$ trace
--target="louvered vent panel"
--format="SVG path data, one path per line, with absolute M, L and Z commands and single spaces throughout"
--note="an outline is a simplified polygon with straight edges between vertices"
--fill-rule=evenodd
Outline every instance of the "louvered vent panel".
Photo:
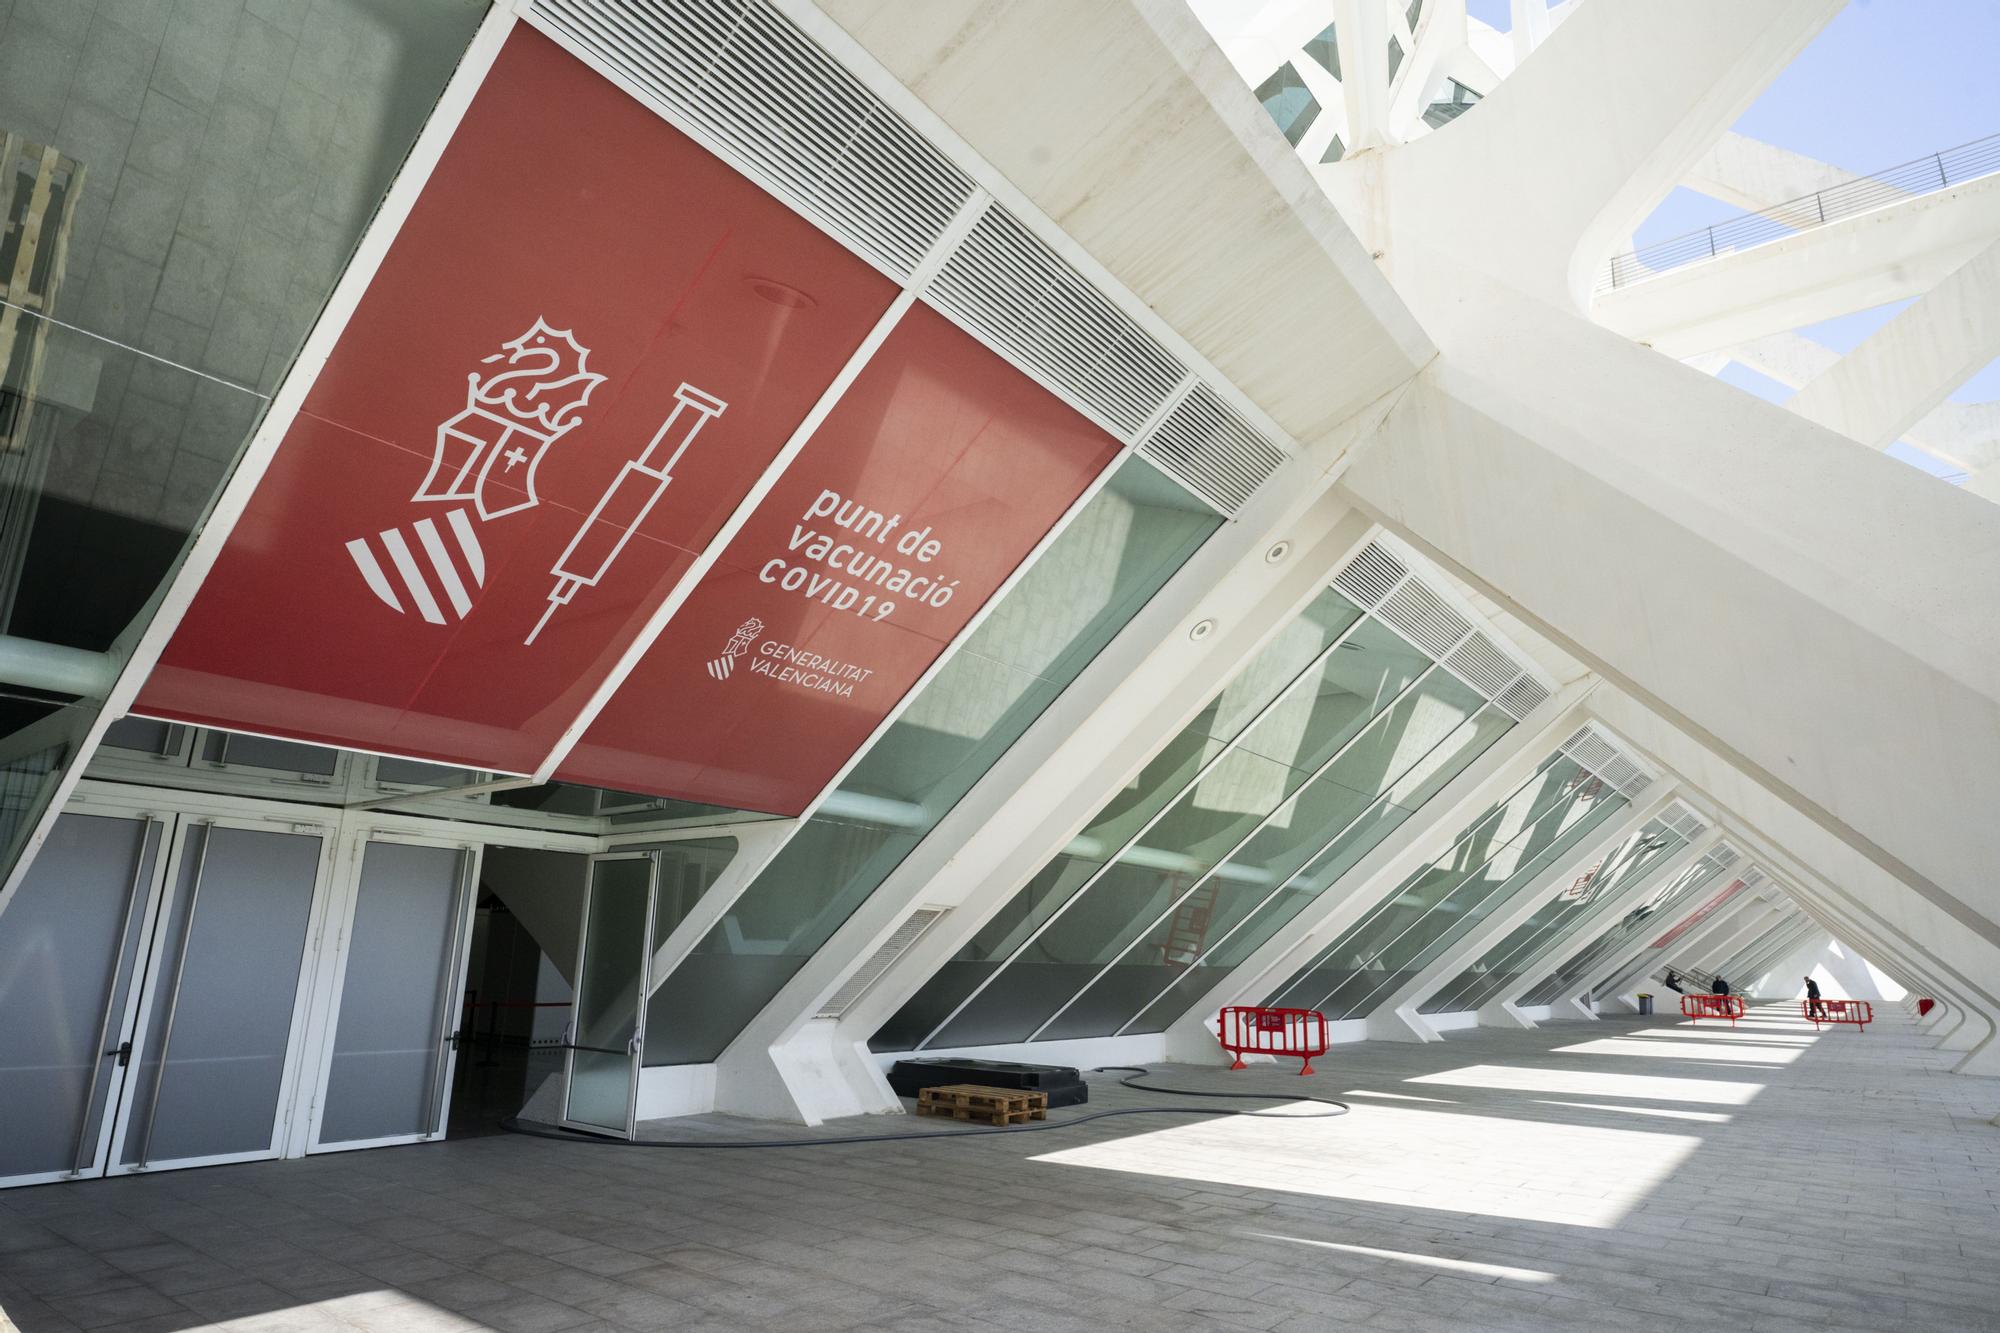
M 1446 659 L 1446 664 L 1460 677 L 1490 698 L 1497 697 L 1522 669 L 1483 633 L 1475 632 Z
M 1706 827 L 1705 820 L 1691 808 L 1677 801 L 1663 817 L 1663 824 L 1683 839 L 1691 841 L 1700 835 Z
M 816 1018 L 838 1018 L 876 982 L 900 956 L 915 944 L 950 909 L 938 908 L 919 908 L 913 912 L 883 944 L 864 962 L 817 1012 Z
M 1722 843 L 1708 853 L 1703 859 L 1717 870 L 1728 870 L 1739 858 L 1739 852 L 1730 844 Z
M 1594 728 L 1586 726 L 1572 735 L 1560 748 L 1563 753 L 1577 763 L 1595 773 L 1601 773 L 1604 766 L 1618 753 Z
M 753 0 L 536 0 L 534 11 L 549 27 L 734 153 L 798 208 L 892 272 L 908 276 L 974 190 L 970 178 L 775 10 Z
M 1337 588 L 1364 609 L 1373 609 L 1407 573 L 1402 563 L 1372 540 L 1343 567 L 1333 580 Z
M 1378 610 L 1379 617 L 1402 632 L 1414 643 L 1435 658 L 1443 658 L 1471 629 L 1471 625 L 1461 616 L 1416 579 L 1409 579 Z
M 1538 707 L 1550 697 L 1550 690 L 1532 676 L 1523 674 L 1497 696 L 1494 702 L 1517 720 L 1525 718 L 1534 708 Z
M 1284 455 L 1205 385 L 1198 383 L 1140 444 L 1137 452 L 1227 513 L 1235 513 L 1283 462 Z
M 1769 878 L 1766 873 L 1755 867 L 1751 867 L 1744 872 L 1741 877 L 1745 890 L 1754 890 L 1766 883 Z
M 994 346 L 1068 391 L 1131 441 L 1187 373 L 1184 366 L 1017 219 L 996 204 L 989 204 L 964 241 L 956 248 L 927 291 L 926 297 Z

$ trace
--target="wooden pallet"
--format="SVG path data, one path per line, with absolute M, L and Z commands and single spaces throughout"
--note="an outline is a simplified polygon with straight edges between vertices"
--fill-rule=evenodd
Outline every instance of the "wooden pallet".
M 1047 1093 L 961 1084 L 921 1088 L 919 1092 L 917 1111 L 920 1115 L 939 1116 L 1000 1126 L 1019 1124 L 1047 1118 Z

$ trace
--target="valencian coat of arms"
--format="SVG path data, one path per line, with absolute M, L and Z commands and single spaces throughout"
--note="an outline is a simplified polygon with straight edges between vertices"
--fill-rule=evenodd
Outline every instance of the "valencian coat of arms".
M 350 557 L 374 596 L 400 614 L 410 609 L 434 625 L 466 617 L 486 576 L 486 560 L 477 525 L 536 507 L 538 472 L 553 446 L 579 425 L 594 390 L 607 378 L 587 368 L 591 350 L 538 316 L 532 326 L 480 362 L 492 370 L 468 373 L 464 406 L 436 428 L 433 460 L 411 502 L 452 506 L 437 517 L 428 516 L 345 543 Z M 532 643 L 555 610 L 585 587 L 596 586 L 671 481 L 671 469 L 703 426 L 726 408 L 725 402 L 684 383 L 676 392 L 674 409 L 638 456 L 625 464 L 550 571 L 556 581 L 548 609 L 526 641 Z M 663 463 L 655 460 L 663 448 L 672 454 Z

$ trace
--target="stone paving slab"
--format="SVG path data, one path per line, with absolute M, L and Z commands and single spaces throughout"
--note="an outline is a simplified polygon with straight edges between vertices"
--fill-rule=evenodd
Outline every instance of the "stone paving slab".
M 776 1149 L 641 1150 L 508 1136 L 0 1192 L 0 1322 L 28 1333 L 162 1333 L 199 1328 L 389 1333 L 486 1328 L 509 1333 L 676 1329 L 1091 1330 L 1584 1329 L 1722 1326 L 1734 1330 L 2000 1329 L 2000 1084 L 1962 1078 L 1896 1015 L 1862 1032 L 1813 1030 L 1767 1009 L 1733 1031 L 1657 1018 L 1452 1032 L 1444 1043 L 1341 1045 L 1310 1079 L 1264 1069 L 1165 1067 L 1154 1078 L 1178 1086 L 1271 1094 L 1268 1102 L 1200 1104 L 1202 1115 L 1124 1117 L 1006 1137 Z M 861 1119 L 814 1131 L 713 1116 L 648 1126 L 653 1135 L 733 1141 L 935 1128 L 917 1117 Z M 1050 1113 L 1057 1126 L 1090 1111 L 1173 1102 L 1099 1075 L 1088 1107 Z M 1351 1115 L 1318 1119 L 1299 1093 L 1347 1099 Z M 1270 1111 L 1257 1119 L 1212 1114 L 1224 1104 Z

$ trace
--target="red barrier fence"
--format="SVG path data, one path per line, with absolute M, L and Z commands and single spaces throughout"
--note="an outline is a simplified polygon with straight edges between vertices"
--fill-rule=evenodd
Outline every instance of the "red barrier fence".
M 1873 1021 L 1872 1004 L 1863 1000 L 1841 999 L 1805 999 L 1801 1001 L 1803 1015 L 1814 1022 L 1816 1031 L 1822 1023 L 1835 1024 L 1851 1024 L 1864 1031 L 1867 1024 Z
M 1219 1018 L 1219 1040 L 1222 1047 L 1237 1056 L 1231 1069 L 1244 1069 L 1243 1055 L 1249 1053 L 1302 1058 L 1301 1076 L 1313 1073 L 1310 1060 L 1328 1051 L 1328 1026 L 1323 1012 L 1313 1010 L 1248 1006 L 1231 1006 L 1222 1008 Z
M 1697 1025 L 1701 1019 L 1728 1019 L 1733 1027 L 1737 1018 L 1741 1017 L 1745 1011 L 1744 1001 L 1740 996 L 1704 995 L 1683 995 L 1681 1002 L 1681 1013 Z

